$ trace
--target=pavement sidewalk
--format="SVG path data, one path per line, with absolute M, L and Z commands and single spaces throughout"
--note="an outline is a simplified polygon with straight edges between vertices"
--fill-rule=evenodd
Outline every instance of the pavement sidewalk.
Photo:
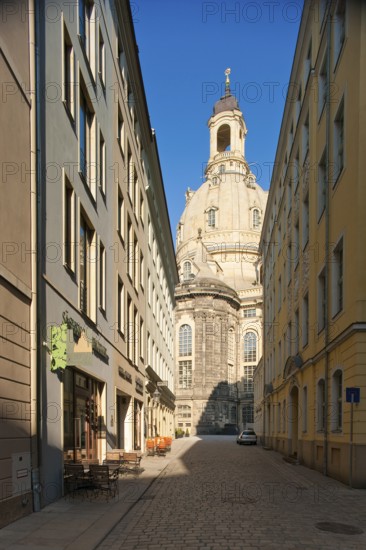
M 40 512 L 32 514 L 14 522 L 0 530 L 0 550 L 6 549 L 17 550 L 38 550 L 42 549 L 63 550 L 92 550 L 98 546 L 118 522 L 126 516 L 165 469 L 171 461 L 177 458 L 197 441 L 195 437 L 173 440 L 171 451 L 164 456 L 143 457 L 141 461 L 142 472 L 138 475 L 128 474 L 119 480 L 119 495 L 107 502 L 102 496 L 92 502 L 80 494 L 74 498 L 67 496 L 44 508 Z

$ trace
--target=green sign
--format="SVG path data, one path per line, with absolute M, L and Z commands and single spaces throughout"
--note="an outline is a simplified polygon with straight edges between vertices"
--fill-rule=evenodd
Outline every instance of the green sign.
M 51 326 L 51 371 L 56 371 L 59 369 L 65 369 L 67 365 L 67 333 L 68 327 L 66 323 L 63 323 L 59 326 Z

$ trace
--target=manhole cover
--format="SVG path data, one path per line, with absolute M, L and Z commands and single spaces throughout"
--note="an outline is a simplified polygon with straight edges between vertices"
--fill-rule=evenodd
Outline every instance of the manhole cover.
M 355 526 L 351 525 L 334 522 L 320 522 L 315 525 L 315 527 L 321 530 L 338 534 L 355 535 L 362 534 L 363 530 Z

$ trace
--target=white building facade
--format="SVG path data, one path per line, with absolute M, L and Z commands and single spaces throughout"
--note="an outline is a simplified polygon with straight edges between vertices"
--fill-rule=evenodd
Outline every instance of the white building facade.
M 267 197 L 267 193 L 258 184 L 246 161 L 244 151 L 247 129 L 236 98 L 230 93 L 229 70 L 227 76 L 225 95 L 216 103 L 208 125 L 210 132 L 210 154 L 203 184 L 195 191 L 188 189 L 186 195 L 186 207 L 178 224 L 176 254 L 180 281 L 176 288 L 175 334 L 176 374 L 176 426 L 192 434 L 227 433 L 254 425 L 253 394 L 253 374 L 261 355 L 262 326 L 261 322 L 262 290 L 260 282 L 258 246 Z

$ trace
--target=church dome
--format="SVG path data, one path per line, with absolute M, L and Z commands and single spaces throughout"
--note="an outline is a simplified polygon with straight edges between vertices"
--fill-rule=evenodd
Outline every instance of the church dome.
M 205 278 L 222 281 L 236 291 L 247 291 L 259 283 L 258 263 L 259 259 L 259 242 L 268 194 L 256 181 L 244 154 L 247 129 L 236 99 L 230 92 L 229 68 L 225 72 L 227 78 L 225 96 L 215 103 L 213 114 L 208 122 L 210 134 L 210 155 L 205 173 L 206 181 L 195 191 L 188 189 L 186 193 L 186 207 L 180 219 L 177 230 L 177 262 L 182 280 Z
M 230 240 L 230 242 L 238 242 L 240 234 L 253 234 L 254 241 L 259 239 L 267 198 L 267 193 L 255 181 L 254 174 L 244 175 L 234 170 L 210 176 L 196 192 L 188 191 L 187 202 L 185 209 L 180 219 L 177 250 L 185 243 L 191 239 L 195 240 L 199 229 L 202 229 L 202 236 L 206 242 L 212 240 L 219 242 Z

